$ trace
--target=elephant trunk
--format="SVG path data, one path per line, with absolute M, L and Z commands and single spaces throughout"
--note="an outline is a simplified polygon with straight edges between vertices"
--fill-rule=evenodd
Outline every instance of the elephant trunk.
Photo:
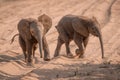
M 43 57 L 42 54 L 43 54 L 42 49 L 43 51 L 43 47 L 42 42 L 43 44 L 42 39 L 42 34 L 43 36 L 41 25 L 39 25 L 39 23 L 35 20 L 33 18 L 33 21 L 31 21 L 30 26 L 30 30 L 31 34 L 37 41 L 39 45 L 39 50 L 41 59 Z
M 102 57 L 103 59 L 104 57 L 104 50 L 102 37 L 101 33 L 99 31 L 99 38 L 101 47 Z
M 40 34 L 38 40 L 39 46 L 40 58 L 44 57 L 43 56 L 42 53 L 43 55 L 42 48 L 43 50 L 42 38 L 42 34 Z

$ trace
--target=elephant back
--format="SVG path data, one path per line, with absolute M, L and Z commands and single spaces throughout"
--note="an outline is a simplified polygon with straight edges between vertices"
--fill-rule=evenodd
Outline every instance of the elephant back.
M 72 21 L 72 25 L 74 30 L 78 33 L 85 37 L 88 37 L 89 35 L 88 26 L 86 26 L 87 22 L 88 21 L 81 19 L 83 18 L 74 18 Z

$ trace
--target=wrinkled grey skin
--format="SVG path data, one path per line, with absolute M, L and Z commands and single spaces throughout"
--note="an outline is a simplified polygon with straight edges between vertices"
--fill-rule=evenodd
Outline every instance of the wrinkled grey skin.
M 42 27 L 43 25 L 38 22 L 37 21 L 37 20 L 29 18 L 30 19 L 21 19 L 18 24 L 19 39 L 19 43 L 21 47 L 25 57 L 25 61 L 26 59 L 27 63 L 31 63 L 34 56 L 34 55 L 36 48 L 37 42 L 39 45 L 39 50 L 41 55 L 39 56 L 42 57 L 42 48 L 43 50 L 42 41 Z
M 14 35 L 11 41 L 11 43 L 13 42 L 15 37 L 18 35 L 19 35 L 19 42 L 24 54 L 25 58 L 26 61 L 31 63 L 32 61 L 32 57 L 34 57 L 35 51 L 37 47 L 37 42 L 39 45 L 39 50 L 41 54 L 40 53 L 40 57 L 42 57 L 42 48 L 44 52 L 44 59 L 45 61 L 49 61 L 50 59 L 50 54 L 48 45 L 46 39 L 45 34 L 48 32 L 52 25 L 52 19 L 48 16 L 45 14 L 44 14 L 40 16 L 39 15 L 38 20 L 32 19 L 31 18 L 27 19 L 22 19 L 18 24 L 18 29 L 19 33 Z M 30 44 L 31 47 L 29 47 Z M 26 46 L 27 44 L 28 46 Z
M 102 58 L 104 57 L 103 53 L 104 55 L 103 45 L 101 33 L 99 29 L 98 30 L 99 24 L 96 19 L 96 18 L 93 17 L 92 19 L 87 18 L 82 16 L 68 15 L 65 16 L 61 19 L 56 27 L 57 30 L 59 34 L 58 39 L 57 46 L 55 52 L 54 57 L 57 57 L 59 54 L 61 47 L 63 44 L 64 42 L 66 47 L 66 52 L 68 56 L 74 56 L 71 53 L 69 46 L 69 45 L 71 41 L 71 40 L 75 40 L 74 41 L 78 47 L 80 49 L 76 49 L 76 54 L 80 57 L 82 57 L 84 53 L 84 51 L 88 43 L 89 38 L 89 34 L 91 34 L 97 37 L 99 37 L 100 42 L 101 46 L 102 54 Z

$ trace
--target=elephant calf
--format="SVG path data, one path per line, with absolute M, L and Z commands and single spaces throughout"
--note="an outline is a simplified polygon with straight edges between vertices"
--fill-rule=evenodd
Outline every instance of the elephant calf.
M 70 44 L 71 40 L 75 40 L 74 41 L 78 47 L 80 49 L 76 49 L 76 52 L 77 56 L 82 57 L 84 53 L 84 51 L 87 45 L 89 37 L 89 34 L 91 34 L 97 37 L 99 37 L 100 42 L 101 44 L 102 54 L 102 58 L 105 56 L 103 55 L 104 53 L 102 39 L 101 33 L 99 29 L 98 30 L 99 24 L 95 17 L 94 17 L 91 19 L 81 16 L 71 15 L 67 15 L 63 17 L 61 18 L 63 19 L 61 19 L 56 27 L 57 30 L 59 34 L 58 39 L 57 45 L 54 56 L 55 57 L 59 55 L 60 49 L 63 43 L 65 43 L 66 48 L 66 52 L 68 56 L 74 56 L 71 53 L 69 46 L 69 42 Z
M 42 50 L 44 50 L 44 60 L 48 61 L 49 60 L 50 60 L 49 48 L 46 40 L 45 34 L 48 32 L 52 25 L 52 19 L 48 16 L 45 14 L 44 14 L 40 16 L 39 15 L 38 20 L 36 20 L 32 18 L 25 19 L 21 19 L 18 24 L 18 30 L 19 34 L 14 35 L 12 39 L 12 43 L 14 41 L 14 37 L 18 35 L 19 35 L 19 43 L 21 47 L 25 57 L 25 60 L 28 62 L 26 63 L 31 63 L 32 61 L 32 57 L 34 57 L 35 51 L 37 47 L 37 42 L 39 45 L 40 57 L 42 57 Z

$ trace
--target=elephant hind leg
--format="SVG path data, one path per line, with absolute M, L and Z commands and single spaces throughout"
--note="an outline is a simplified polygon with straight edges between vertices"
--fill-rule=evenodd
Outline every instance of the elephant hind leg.
M 26 62 L 27 57 L 26 50 L 26 46 L 25 41 L 21 38 L 23 37 L 19 36 L 19 43 L 22 49 L 25 59 Z
M 69 43 L 70 45 L 71 38 L 70 40 L 70 35 L 68 35 L 68 34 L 65 30 L 61 29 L 59 33 L 60 33 L 59 36 L 60 34 L 61 42 L 65 43 L 66 51 L 68 57 L 72 57 L 73 56 L 70 50 Z M 59 42 L 60 42 L 60 41 L 59 40 Z
M 76 51 L 75 51 L 77 56 L 79 57 L 83 57 L 84 51 L 83 44 L 82 46 L 83 38 L 83 37 L 77 33 L 75 33 L 74 36 L 74 41 L 78 47 L 80 49 L 76 49 Z
M 32 53 L 33 55 L 32 51 L 33 49 L 33 45 L 30 41 L 26 41 L 27 54 L 28 54 L 27 58 L 28 58 L 27 62 L 30 63 L 32 62 L 32 57 L 33 59 Z
M 57 48 L 56 46 L 54 57 L 60 56 L 59 55 L 59 54 L 61 47 L 62 46 L 64 42 L 60 37 L 59 35 L 57 43 Z

